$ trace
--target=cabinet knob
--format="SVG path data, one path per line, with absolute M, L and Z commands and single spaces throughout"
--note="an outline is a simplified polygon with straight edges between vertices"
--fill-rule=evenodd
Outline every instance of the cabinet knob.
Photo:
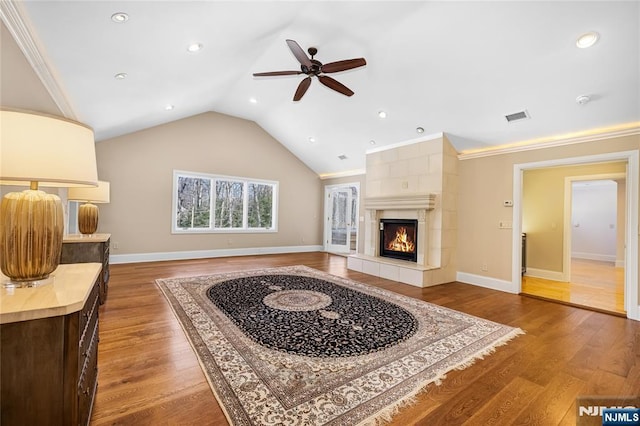
M 88 396 L 90 392 L 90 388 L 88 386 L 84 392 L 83 390 L 83 394 L 87 396 Z

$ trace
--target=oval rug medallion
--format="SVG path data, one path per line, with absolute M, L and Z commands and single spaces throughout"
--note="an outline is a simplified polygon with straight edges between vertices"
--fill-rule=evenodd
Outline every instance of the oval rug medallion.
M 253 340 L 266 347 L 293 354 L 316 357 L 341 357 L 367 354 L 393 346 L 414 334 L 417 330 L 418 322 L 411 313 L 395 304 L 318 278 L 295 275 L 261 275 L 233 279 L 216 284 L 207 290 L 207 297 Z
M 327 306 L 332 303 L 331 297 L 325 294 L 314 291 L 306 290 L 281 290 L 269 294 L 263 298 L 263 302 L 268 306 L 272 308 L 287 311 L 305 311 L 318 310 Z

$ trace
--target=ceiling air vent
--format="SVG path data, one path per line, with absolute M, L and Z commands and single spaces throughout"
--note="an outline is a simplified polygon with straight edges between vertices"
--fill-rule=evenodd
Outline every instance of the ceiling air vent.
M 343 160 L 347 159 L 347 156 L 343 154 L 342 154 L 337 157 L 341 160 Z
M 508 122 L 511 122 L 525 119 L 529 119 L 530 117 L 527 111 L 525 110 L 523 111 L 522 111 L 507 115 L 505 117 Z

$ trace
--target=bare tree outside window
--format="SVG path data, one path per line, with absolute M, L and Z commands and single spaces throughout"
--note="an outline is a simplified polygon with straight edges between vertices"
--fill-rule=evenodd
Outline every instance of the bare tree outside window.
M 206 179 L 187 177 L 179 177 L 178 182 L 177 222 L 177 227 L 182 228 L 210 228 L 210 211 L 211 181 Z
M 278 183 L 269 181 L 185 172 L 174 171 L 174 196 L 173 233 L 194 232 L 277 232 L 277 197 Z
M 253 183 L 248 183 L 248 228 L 272 228 L 272 208 L 271 208 L 273 201 L 273 185 L 269 185 Z
M 217 180 L 216 186 L 215 221 L 215 228 L 243 228 L 243 218 L 244 184 L 240 182 Z

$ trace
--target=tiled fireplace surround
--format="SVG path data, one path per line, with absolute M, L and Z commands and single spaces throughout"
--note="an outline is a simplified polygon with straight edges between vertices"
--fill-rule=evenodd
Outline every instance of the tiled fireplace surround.
M 456 265 L 455 261 L 457 233 L 456 213 L 457 203 L 457 153 L 442 133 L 416 142 L 396 145 L 368 152 L 366 162 L 366 181 L 364 207 L 364 254 L 356 254 L 348 257 L 348 268 L 369 274 L 421 287 L 425 287 L 455 281 Z M 418 219 L 418 258 L 415 262 L 379 257 L 379 222 L 381 218 Z

